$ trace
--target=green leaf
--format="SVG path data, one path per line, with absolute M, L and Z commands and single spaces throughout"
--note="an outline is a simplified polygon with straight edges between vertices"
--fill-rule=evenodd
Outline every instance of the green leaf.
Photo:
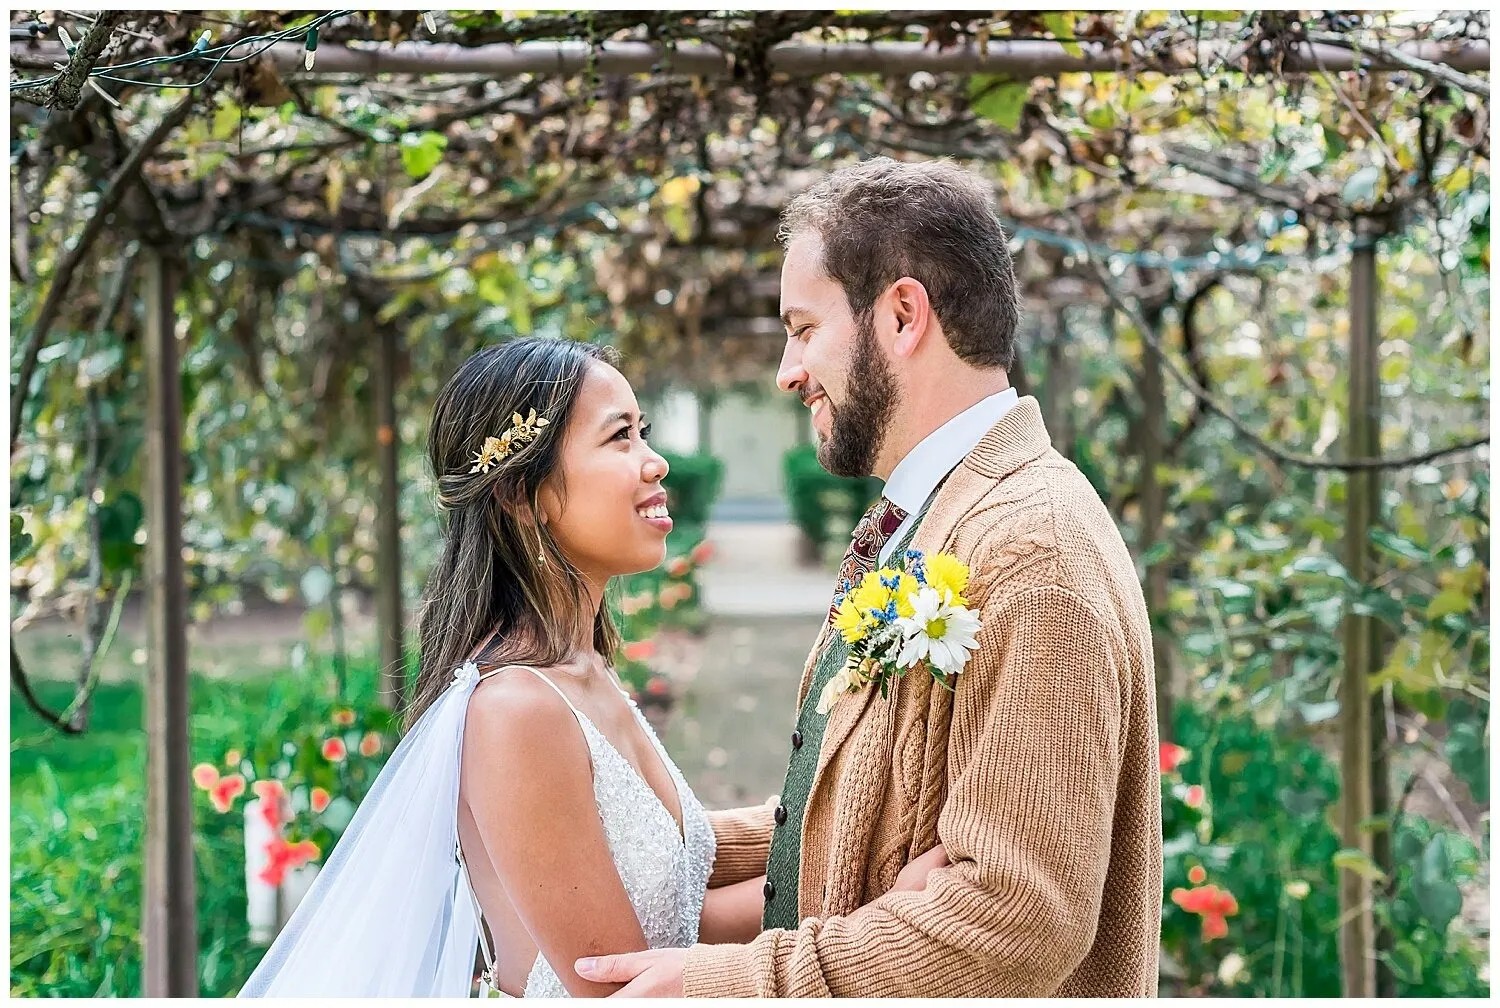
M 1412 881 L 1413 889 L 1417 904 L 1424 916 L 1439 935 L 1445 935 L 1448 926 L 1458 915 L 1462 906 L 1461 892 L 1451 878 L 1453 867 L 1444 836 L 1438 833 L 1427 842 Z
M 1163 539 L 1155 543 L 1141 554 L 1140 560 L 1142 567 L 1149 568 L 1160 563 L 1169 557 L 1173 549 L 1171 541 Z
M 403 134 L 400 139 L 400 148 L 403 167 L 412 178 L 421 179 L 430 173 L 441 161 L 448 142 L 446 136 L 440 133 L 430 131 L 419 134 Z
M 970 85 L 971 98 L 977 94 L 982 95 L 973 101 L 972 108 L 976 114 L 993 122 L 1005 131 L 1013 131 L 1018 128 L 1026 100 L 1030 92 L 1030 83 L 1012 82 L 991 86 L 994 78 L 975 78 Z
M 1343 565 L 1333 557 L 1321 554 L 1308 554 L 1298 557 L 1282 569 L 1282 577 L 1287 577 L 1293 574 L 1318 574 L 1338 579 L 1352 587 L 1356 584 Z
M 221 141 L 226 140 L 236 132 L 241 122 L 241 110 L 238 104 L 227 102 L 215 110 L 212 122 L 211 134 L 214 139 Z
M 1489 754 L 1482 726 L 1473 722 L 1455 721 L 1450 717 L 1449 733 L 1445 746 L 1449 762 L 1455 774 L 1463 781 L 1478 802 L 1487 803 L 1489 799 Z
M 1042 15 L 1042 22 L 1053 36 L 1062 42 L 1063 49 L 1074 56 L 1081 55 L 1081 46 L 1073 40 L 1076 32 L 1075 17 L 1071 12 L 1054 12 Z
M 1420 563 L 1432 560 L 1431 554 L 1409 538 L 1389 532 L 1383 529 L 1372 529 L 1369 534 L 1370 541 L 1378 548 L 1397 557 Z
M 1214 23 L 1228 23 L 1240 21 L 1243 12 L 1232 10 L 1192 10 L 1183 12 L 1191 19 Z
M 10 555 L 13 563 L 24 555 L 31 547 L 34 541 L 32 536 L 24 530 L 24 518 L 18 513 L 13 511 L 10 515 Z
M 1466 593 L 1459 589 L 1450 588 L 1444 590 L 1434 597 L 1427 607 L 1426 618 L 1434 622 L 1447 615 L 1454 614 L 1463 614 L 1469 612 L 1473 604 L 1473 599 Z
M 1374 881 L 1382 880 L 1385 876 L 1381 870 L 1365 852 L 1352 848 L 1346 848 L 1337 852 L 1332 859 L 1333 866 L 1337 869 L 1348 870 Z

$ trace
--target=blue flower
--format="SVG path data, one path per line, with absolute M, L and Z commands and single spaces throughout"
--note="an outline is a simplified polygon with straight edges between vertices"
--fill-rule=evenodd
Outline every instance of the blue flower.
M 927 583 L 925 573 L 925 567 L 922 555 L 920 551 L 908 551 L 907 556 L 911 563 L 910 572 L 917 582 L 919 586 L 926 587 Z
M 899 587 L 900 581 L 899 574 L 893 574 L 888 577 L 884 575 L 880 575 L 880 584 L 888 590 L 894 591 Z

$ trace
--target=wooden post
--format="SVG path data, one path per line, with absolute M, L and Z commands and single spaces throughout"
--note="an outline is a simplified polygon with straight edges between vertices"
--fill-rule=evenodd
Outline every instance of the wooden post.
M 382 702 L 394 708 L 402 706 L 406 684 L 402 576 L 401 523 L 399 509 L 399 442 L 395 401 L 398 338 L 394 324 L 378 322 L 379 344 L 375 368 L 375 380 L 377 460 L 380 475 L 377 546 L 377 617 L 380 664 L 379 696 Z
M 1340 728 L 1342 737 L 1341 840 L 1343 848 L 1358 850 L 1373 859 L 1374 848 L 1367 822 L 1374 813 L 1372 779 L 1373 737 L 1371 719 L 1373 704 L 1369 683 L 1377 662 L 1374 617 L 1347 612 L 1344 619 L 1344 670 L 1341 695 Z M 1378 334 L 1376 316 L 1376 228 L 1371 220 L 1361 217 L 1356 223 L 1351 269 L 1349 347 L 1349 406 L 1347 456 L 1359 458 L 1376 456 L 1379 451 L 1379 421 Z M 1376 961 L 1371 879 L 1365 874 L 1345 867 L 1340 874 L 1340 950 L 1344 998 L 1374 997 Z M 1355 584 L 1369 583 L 1374 566 L 1368 534 L 1378 514 L 1378 469 L 1349 472 L 1344 564 Z
M 180 262 L 158 247 L 144 253 L 144 350 L 147 399 L 146 557 L 149 652 L 146 681 L 146 730 L 148 738 L 146 797 L 145 890 L 142 937 L 145 997 L 197 996 L 197 934 L 194 859 L 192 843 L 192 793 L 188 730 L 189 695 L 187 670 L 186 599 L 181 530 L 182 448 L 182 407 L 174 306 Z
M 1140 521 L 1139 552 L 1144 556 L 1162 537 L 1165 494 L 1159 475 L 1159 467 L 1164 462 L 1166 401 L 1161 354 L 1143 336 L 1141 388 L 1142 417 L 1139 489 Z M 1168 606 L 1167 562 L 1160 558 L 1144 571 L 1144 590 L 1147 609 L 1152 621 L 1158 731 L 1161 740 L 1173 739 L 1172 708 L 1174 692 L 1173 672 L 1164 631 L 1156 625 Z M 1148 308 L 1148 320 L 1159 329 L 1165 305 L 1155 305 Z
M 1046 345 L 1047 368 L 1043 389 L 1045 401 L 1041 404 L 1054 448 L 1065 457 L 1073 458 L 1072 404 L 1076 381 L 1073 365 L 1071 342 L 1066 311 L 1062 305 L 1055 310 Z M 1107 317 L 1110 310 L 1104 309 Z

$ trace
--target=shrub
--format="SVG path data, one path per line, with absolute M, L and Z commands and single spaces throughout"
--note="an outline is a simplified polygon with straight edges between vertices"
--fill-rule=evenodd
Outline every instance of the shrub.
M 816 449 L 808 445 L 799 445 L 789 450 L 783 458 L 785 484 L 793 522 L 819 552 L 831 541 L 837 542 L 849 537 L 858 521 L 873 501 L 879 497 L 883 484 L 877 478 L 843 478 L 828 473 L 817 460 Z
M 662 452 L 670 467 L 670 472 L 664 483 L 675 525 L 678 529 L 683 525 L 705 526 L 722 486 L 724 467 L 722 460 L 707 454 L 680 455 Z

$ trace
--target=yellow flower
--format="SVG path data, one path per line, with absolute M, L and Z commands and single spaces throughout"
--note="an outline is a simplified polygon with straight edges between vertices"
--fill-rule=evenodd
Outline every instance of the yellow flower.
M 897 607 L 897 616 L 901 618 L 910 617 L 914 612 L 912 599 L 921 586 L 911 574 L 887 570 L 882 572 L 889 577 L 895 577 L 898 583 L 895 592 Z
M 862 614 L 866 614 L 871 610 L 885 609 L 891 598 L 890 590 L 881 583 L 879 571 L 873 571 L 865 574 L 859 585 L 847 596 L 847 600 L 853 603 L 856 609 Z
M 862 615 L 852 598 L 846 598 L 839 608 L 834 623 L 835 629 L 841 633 L 845 641 L 852 644 L 864 638 L 868 632 L 870 621 Z
M 926 580 L 929 585 L 937 590 L 940 597 L 944 596 L 946 592 L 951 592 L 951 605 L 965 606 L 969 603 L 962 593 L 966 588 L 969 575 L 969 568 L 950 553 L 936 553 L 926 558 L 923 563 Z

